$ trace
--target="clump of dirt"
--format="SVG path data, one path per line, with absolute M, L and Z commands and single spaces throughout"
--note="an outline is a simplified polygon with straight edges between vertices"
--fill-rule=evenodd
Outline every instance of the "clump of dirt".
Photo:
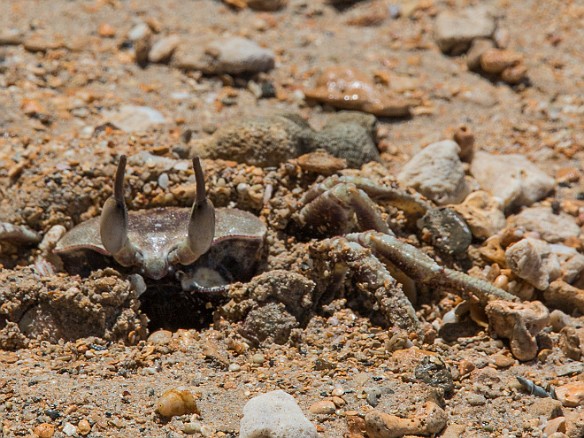
M 112 270 L 96 271 L 86 279 L 62 276 L 40 277 L 32 268 L 24 268 L 14 271 L 5 270 L 0 273 L 0 280 L 4 286 L 0 292 L 0 348 L 10 349 L 26 347 L 32 338 L 55 343 L 61 340 L 70 341 L 86 337 L 99 337 L 109 341 L 121 340 L 128 343 L 135 343 L 146 335 L 147 319 L 140 311 L 140 305 L 136 295 L 129 283 Z

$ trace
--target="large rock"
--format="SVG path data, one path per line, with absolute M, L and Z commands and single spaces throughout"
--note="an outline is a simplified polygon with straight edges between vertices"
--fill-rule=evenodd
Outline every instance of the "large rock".
M 448 140 L 431 144 L 414 156 L 403 168 L 398 177 L 400 183 L 413 188 L 428 198 L 440 205 L 461 203 L 469 193 L 469 188 L 466 182 L 464 169 L 459 157 L 460 148 L 456 142 Z
M 380 159 L 374 140 L 375 117 L 352 112 L 341 112 L 331 116 L 328 122 L 321 131 L 314 131 L 308 123 L 295 114 L 280 115 L 246 118 L 233 121 L 219 128 L 211 137 L 195 140 L 192 147 L 192 154 L 205 158 L 232 160 L 258 166 L 277 166 L 287 160 L 318 149 L 324 149 L 332 155 L 346 160 L 349 167 L 359 167 L 368 161 L 376 161 Z
M 318 435 L 315 427 L 304 415 L 292 396 L 281 390 L 276 390 L 255 397 L 248 401 L 243 410 L 243 417 L 240 424 L 240 438 L 316 438 Z
M 494 18 L 485 7 L 470 7 L 460 11 L 445 11 L 439 14 L 435 21 L 434 30 L 434 38 L 442 52 L 455 55 L 466 52 L 475 38 L 489 38 L 494 33 L 496 24 Z
M 554 179 L 550 177 L 522 155 L 517 154 L 501 155 L 495 155 L 485 152 L 477 151 L 472 162 L 470 172 L 479 183 L 482 188 L 501 200 L 506 211 L 517 207 L 530 205 L 546 196 L 554 188 Z

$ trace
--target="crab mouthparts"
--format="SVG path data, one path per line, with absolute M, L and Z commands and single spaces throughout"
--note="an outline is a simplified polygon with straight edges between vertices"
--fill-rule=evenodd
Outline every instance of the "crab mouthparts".
M 171 269 L 167 261 L 163 258 L 153 257 L 145 260 L 141 271 L 144 275 L 154 280 L 159 280 L 167 275 Z

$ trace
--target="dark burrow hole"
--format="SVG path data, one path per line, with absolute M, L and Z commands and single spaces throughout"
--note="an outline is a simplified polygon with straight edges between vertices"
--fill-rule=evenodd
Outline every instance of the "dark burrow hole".
M 195 329 L 200 330 L 209 328 L 213 321 L 213 313 L 216 308 L 227 301 L 223 293 L 189 292 L 183 291 L 178 280 L 172 280 L 168 277 L 159 281 L 144 278 L 146 285 L 146 291 L 140 295 L 140 311 L 149 318 L 148 328 L 151 333 L 160 329 L 175 331 L 179 329 Z M 112 266 L 126 278 L 137 270 L 130 268 L 125 268 L 112 262 L 111 258 L 94 252 L 88 253 L 81 251 L 61 255 L 66 271 L 73 275 L 79 275 L 84 278 L 88 278 L 95 269 L 106 269 Z
M 213 321 L 213 314 L 215 309 L 227 301 L 222 295 L 191 292 L 186 292 L 172 284 L 149 284 L 146 291 L 140 296 L 141 310 L 149 319 L 148 328 L 151 333 L 160 329 L 175 331 L 179 329 L 193 329 L 200 330 L 209 328 Z

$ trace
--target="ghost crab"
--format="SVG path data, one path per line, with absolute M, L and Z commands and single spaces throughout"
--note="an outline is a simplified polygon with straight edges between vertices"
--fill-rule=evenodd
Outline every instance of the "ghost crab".
M 80 224 L 68 232 L 57 244 L 54 252 L 69 261 L 69 267 L 85 263 L 91 268 L 95 267 L 94 260 L 99 255 L 114 259 L 121 268 L 131 273 L 138 292 L 145 292 L 142 275 L 155 282 L 156 295 L 176 276 L 183 291 L 216 295 L 226 291 L 231 282 L 248 280 L 254 273 L 267 230 L 263 222 L 250 213 L 235 209 L 215 208 L 207 198 L 200 160 L 195 157 L 193 164 L 196 182 L 196 199 L 191 209 L 172 207 L 128 212 L 123 195 L 123 187 L 126 159 L 122 156 L 116 173 L 113 196 L 106 201 L 101 216 Z M 514 297 L 484 281 L 441 266 L 418 249 L 396 238 L 376 209 L 373 199 L 386 201 L 406 212 L 407 216 L 419 219 L 438 210 L 419 196 L 391 187 L 376 184 L 364 178 L 333 176 L 312 187 L 300 201 L 301 207 L 292 218 L 305 230 L 339 235 L 310 244 L 310 256 L 313 262 L 318 297 L 327 291 L 337 292 L 348 279 L 359 290 L 371 296 L 390 322 L 405 330 L 420 332 L 420 325 L 413 307 L 394 277 L 396 271 L 401 281 L 406 275 L 416 281 L 466 292 L 485 302 L 494 297 L 510 300 Z M 353 215 L 362 232 L 346 234 Z
M 115 178 L 113 194 L 105 203 L 100 217 L 93 218 L 74 227 L 58 242 L 54 252 L 62 258 L 70 268 L 79 268 L 85 265 L 92 269 L 100 255 L 113 259 L 122 269 L 131 273 L 131 279 L 140 294 L 146 291 L 143 277 L 163 285 L 171 284 L 174 277 L 179 280 L 182 290 L 209 293 L 223 292 L 230 282 L 250 279 L 260 255 L 267 228 L 254 214 L 240 210 L 228 208 L 215 208 L 207 198 L 202 167 L 199 158 L 192 159 L 196 182 L 196 197 L 192 208 L 167 207 L 128 212 L 123 194 L 126 157 L 121 155 Z

